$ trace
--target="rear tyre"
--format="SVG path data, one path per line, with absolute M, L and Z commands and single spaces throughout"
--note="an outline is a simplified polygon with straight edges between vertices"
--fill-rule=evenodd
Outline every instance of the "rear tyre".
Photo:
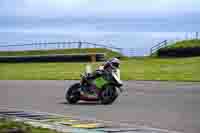
M 77 84 L 72 85 L 67 91 L 65 95 L 65 97 L 68 103 L 71 104 L 76 104 L 80 99 L 80 93 L 79 88 L 81 87 L 80 83 L 75 83 Z
M 106 87 L 105 85 L 100 93 L 99 97 L 101 104 L 108 105 L 108 104 L 112 104 L 118 96 L 118 93 L 115 87 L 111 85 L 106 85 Z

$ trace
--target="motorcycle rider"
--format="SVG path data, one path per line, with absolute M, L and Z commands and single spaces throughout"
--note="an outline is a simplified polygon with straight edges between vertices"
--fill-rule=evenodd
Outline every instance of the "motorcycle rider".
M 103 75 L 104 74 L 109 74 L 113 72 L 115 72 L 118 78 L 120 79 L 120 69 L 119 71 L 120 65 L 120 60 L 117 58 L 113 58 L 107 61 L 103 64 L 98 67 L 98 69 L 91 73 L 86 76 L 88 77 L 86 77 L 88 81 L 91 80 L 92 80 Z M 91 90 L 89 89 L 88 91 L 90 92 Z
M 120 66 L 120 60 L 117 58 L 111 58 L 113 59 L 109 60 L 106 62 L 101 66 L 99 68 L 97 71 L 98 71 L 98 70 L 107 72 L 111 73 L 113 70 L 113 72 L 117 72 L 119 70 Z M 120 77 L 120 75 L 117 76 Z M 119 74 L 118 72 L 117 74 Z
M 113 58 L 107 61 L 103 64 L 98 67 L 99 68 L 94 71 L 95 72 L 89 73 L 87 74 L 86 79 L 87 81 L 91 81 L 97 78 L 98 77 L 102 76 L 103 74 L 105 75 L 109 75 L 110 73 L 114 72 L 120 80 L 120 69 L 119 71 L 120 64 L 120 60 L 117 58 Z M 85 91 L 89 93 L 89 94 L 93 94 L 93 88 L 95 87 L 91 86 L 93 87 L 89 87 L 85 88 Z M 106 76 L 108 77 L 110 76 Z

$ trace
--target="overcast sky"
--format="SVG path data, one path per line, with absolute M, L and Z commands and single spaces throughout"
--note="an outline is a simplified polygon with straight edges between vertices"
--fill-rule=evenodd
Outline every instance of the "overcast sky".
M 176 33 L 179 32 L 192 32 L 200 31 L 200 0 L 0 0 L 0 45 L 4 45 L 6 42 L 14 44 L 17 42 L 30 42 L 34 40 L 48 40 L 52 41 L 71 40 L 84 40 L 92 42 L 109 44 L 110 43 L 120 47 L 145 48 L 148 52 L 150 46 L 165 39 L 177 39 L 185 37 L 185 33 Z M 153 32 L 147 34 L 142 32 Z
M 94 21 L 97 23 L 101 23 L 103 20 L 103 25 L 109 27 L 106 23 L 112 23 L 118 27 L 122 29 L 129 29 L 127 23 L 132 23 L 138 20 L 140 21 L 135 23 L 140 25 L 150 23 L 147 21 L 153 21 L 158 24 L 161 23 L 166 23 L 171 21 L 172 24 L 178 21 L 180 29 L 186 27 L 186 31 L 191 28 L 195 29 L 199 27 L 200 4 L 200 0 L 0 0 L 0 27 L 12 29 L 13 28 L 25 28 L 30 29 L 30 28 L 39 26 L 41 28 L 47 26 L 53 28 L 59 28 L 59 24 L 62 28 L 64 24 L 66 28 L 67 26 L 71 28 L 69 22 L 73 18 L 80 19 L 80 18 L 84 20 L 84 22 L 79 22 L 78 27 L 84 27 L 82 23 L 86 22 L 90 23 Z M 123 21 L 123 24 L 118 25 L 115 23 L 120 23 L 120 21 Z M 54 21 L 44 21 L 44 19 L 50 19 Z M 77 24 L 77 22 L 72 21 L 71 23 Z M 143 27 L 148 27 L 148 25 L 144 25 Z M 97 22 L 99 18 L 101 22 Z M 155 22 L 159 20 L 161 22 Z M 173 28 L 176 26 L 172 26 L 172 30 Z M 184 20 L 186 24 L 185 26 Z M 153 27 L 153 29 L 157 29 Z M 75 25 L 72 26 L 76 27 Z
M 200 12 L 200 0 L 0 0 L 0 10 L 1 10 L 0 14 L 3 16 L 9 15 L 12 16 L 33 16 L 48 17 L 73 16 L 85 16 L 89 15 L 104 16 L 113 16 L 120 15 L 117 17 L 122 17 L 128 15 L 136 15 L 140 16 L 142 14 L 161 15 L 166 14 L 171 15 L 182 14 L 190 12 Z

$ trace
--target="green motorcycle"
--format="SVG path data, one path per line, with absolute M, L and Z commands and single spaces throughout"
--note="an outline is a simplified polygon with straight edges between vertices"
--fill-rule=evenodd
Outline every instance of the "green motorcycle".
M 122 86 L 123 85 L 119 75 L 119 70 L 115 71 L 109 72 L 102 72 L 104 73 L 94 79 L 90 80 L 87 79 L 88 74 L 85 74 L 81 75 L 81 81 L 78 83 L 76 83 L 69 87 L 69 88 L 66 92 L 65 97 L 69 104 L 76 104 L 77 102 L 81 100 L 86 101 L 97 101 L 104 105 L 108 104 L 112 104 L 115 100 L 118 97 L 119 93 L 123 91 Z

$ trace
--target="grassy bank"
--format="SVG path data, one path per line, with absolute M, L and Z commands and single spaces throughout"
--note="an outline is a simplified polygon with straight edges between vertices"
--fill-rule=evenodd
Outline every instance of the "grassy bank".
M 165 47 L 166 49 L 170 49 L 185 48 L 192 48 L 196 47 L 194 48 L 199 47 L 200 49 L 200 40 L 194 40 L 196 39 L 192 40 L 187 40 L 176 42 L 176 43 Z
M 13 122 L 9 120 L 4 119 L 0 119 L 0 133 L 10 133 L 11 131 L 15 132 L 13 131 L 16 130 L 20 133 L 59 133 L 51 130 L 40 128 L 34 128 L 26 124 L 19 122 Z
M 158 50 L 158 51 L 153 54 L 153 56 L 168 57 L 189 57 L 200 56 L 200 40 L 183 40 L 185 41 L 180 41 L 173 44 L 167 46 Z
M 162 59 L 163 58 L 138 58 L 122 61 L 121 68 L 121 76 L 123 80 L 158 80 L 181 81 L 200 81 L 200 57 L 192 57 L 190 58 L 174 58 L 170 59 L 166 58 Z M 5 63 L 0 63 L 0 79 L 7 80 L 55 80 L 80 79 L 80 73 L 83 72 L 85 67 L 87 63 L 26 63 L 28 64 L 20 63 L 13 64 Z M 94 68 L 98 65 L 97 63 L 92 65 Z

